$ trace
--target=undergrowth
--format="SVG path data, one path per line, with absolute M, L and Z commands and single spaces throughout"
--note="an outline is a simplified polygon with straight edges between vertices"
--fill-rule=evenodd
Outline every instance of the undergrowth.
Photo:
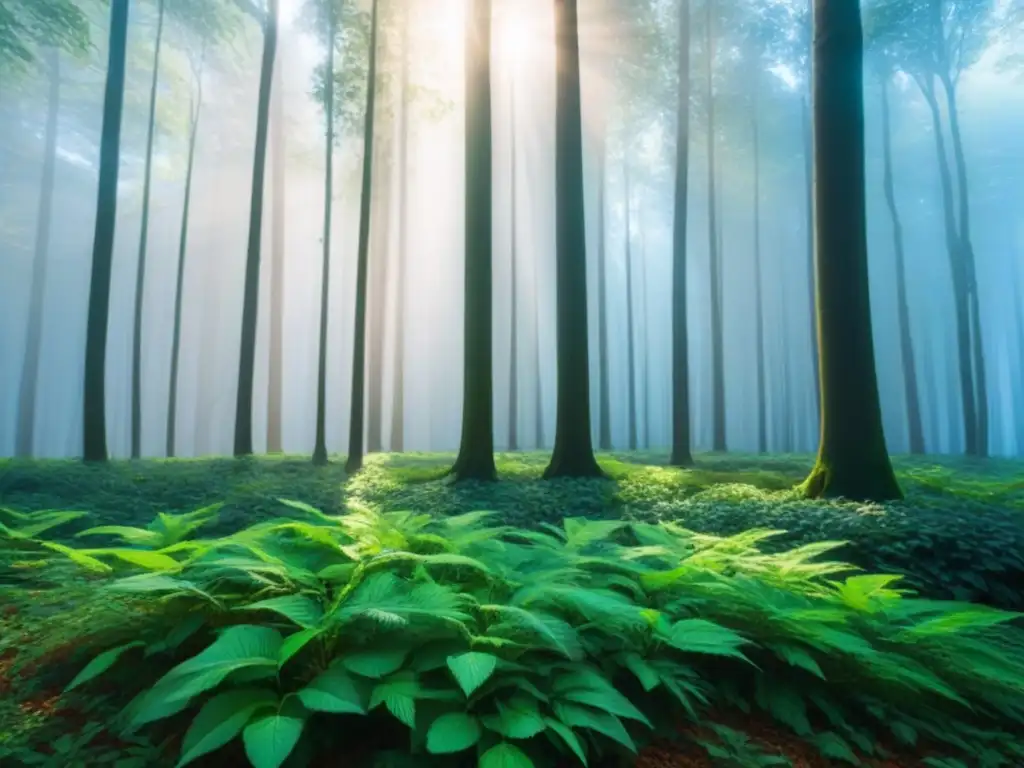
M 300 502 L 284 501 L 289 513 L 216 538 L 200 535 L 217 527 L 218 508 L 158 517 L 149 527 L 109 525 L 79 531 L 74 547 L 41 538 L 51 527 L 72 521 L 52 512 L 0 528 L 5 551 L 30 573 L 62 582 L 72 566 L 84 575 L 83 589 L 93 595 L 88 622 L 79 623 L 56 609 L 22 661 L 67 689 L 60 699 L 75 698 L 122 738 L 174 747 L 178 765 L 228 765 L 244 755 L 256 768 L 306 764 L 320 755 L 344 755 L 348 765 L 388 748 L 438 764 L 509 768 L 563 764 L 616 765 L 654 735 L 671 732 L 682 719 L 718 726 L 705 748 L 743 755 L 751 745 L 712 719 L 714 710 L 762 711 L 837 762 L 887 754 L 883 742 L 919 746 L 937 766 L 1015 766 L 1024 761 L 1024 632 L 1009 625 L 1015 614 L 981 606 L 908 597 L 892 575 L 858 574 L 848 565 L 821 559 L 842 545 L 824 541 L 772 554 L 760 548 L 779 532 L 753 529 L 727 538 L 700 534 L 670 522 L 568 520 L 530 530 L 493 523 L 490 513 L 474 512 L 440 517 L 354 505 L 337 516 Z M 16 759 L 55 756 L 24 741 L 0 747 Z

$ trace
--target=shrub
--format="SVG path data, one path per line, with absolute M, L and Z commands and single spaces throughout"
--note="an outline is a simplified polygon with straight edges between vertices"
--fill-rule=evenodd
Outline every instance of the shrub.
M 684 718 L 702 720 L 713 707 L 760 708 L 834 759 L 881 752 L 874 735 L 887 730 L 901 743 L 930 742 L 956 754 L 987 755 L 988 765 L 1012 765 L 1024 759 L 1019 727 L 1024 721 L 1024 634 L 1006 624 L 1014 614 L 978 606 L 905 598 L 890 575 L 851 575 L 850 565 L 820 560 L 840 544 L 826 541 L 771 555 L 757 548 L 778 532 L 757 530 L 725 538 L 694 533 L 674 525 L 572 519 L 534 531 L 487 525 L 489 513 L 475 512 L 442 518 L 359 507 L 337 517 L 289 500 L 292 517 L 265 521 L 219 539 L 193 538 L 203 525 L 215 523 L 215 510 L 162 518 L 146 529 L 106 526 L 79 534 L 120 538 L 118 546 L 77 549 L 38 542 L 40 549 L 101 575 L 108 594 L 128 597 L 138 607 L 132 618 L 97 619 L 80 643 L 93 657 L 67 686 L 72 690 L 118 680 L 109 697 L 134 692 L 118 723 L 129 733 L 161 726 L 185 731 L 178 766 L 192 763 L 238 739 L 255 768 L 279 767 L 290 755 L 335 754 L 354 743 L 395 744 L 406 731 L 410 753 L 457 759 L 475 751 L 480 768 L 512 767 L 600 760 L 636 750 L 639 742 Z

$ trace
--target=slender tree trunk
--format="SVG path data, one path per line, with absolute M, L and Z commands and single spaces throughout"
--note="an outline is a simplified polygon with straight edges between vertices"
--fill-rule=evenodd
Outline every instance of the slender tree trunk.
M 597 207 L 598 221 L 598 252 L 597 256 L 598 286 L 599 358 L 600 359 L 599 376 L 600 399 L 599 404 L 599 447 L 603 452 L 612 450 L 611 423 L 610 377 L 609 340 L 607 305 L 607 283 L 608 279 L 606 205 L 607 147 L 606 126 L 601 126 L 598 153 Z
M 594 456 L 590 424 L 590 410 L 585 223 L 581 92 L 577 0 L 555 0 L 556 58 L 556 196 L 557 340 L 558 352 L 556 437 L 551 461 L 545 472 L 545 477 L 599 477 L 604 475 Z
M 966 161 L 959 119 L 959 113 L 956 95 L 956 87 L 946 72 L 939 78 L 945 90 L 952 148 L 957 179 L 959 222 L 959 236 L 960 256 L 965 274 L 971 331 L 971 346 L 973 361 L 976 403 L 977 456 L 987 456 L 989 448 L 989 417 L 987 383 L 983 339 L 980 316 L 980 297 L 976 274 L 976 259 L 971 236 L 969 193 Z
M 409 76 L 409 33 L 411 6 L 403 9 L 401 50 L 401 104 L 398 147 L 399 197 L 398 247 L 396 273 L 395 339 L 394 344 L 391 431 L 389 445 L 391 452 L 402 452 L 404 448 L 404 397 L 405 347 L 406 275 L 408 252 L 408 178 L 409 108 L 410 99 Z
M 892 131 L 888 93 L 889 73 L 884 73 L 880 76 L 883 138 L 883 162 L 884 166 L 883 181 L 885 198 L 892 222 L 896 273 L 897 306 L 909 445 L 909 453 L 916 455 L 923 454 L 925 449 L 916 366 L 913 348 L 908 301 L 903 231 L 895 194 L 892 152 Z
M 460 451 L 452 471 L 456 480 L 496 480 L 497 476 L 494 460 L 493 436 L 492 245 L 492 123 L 490 78 L 491 74 L 491 0 L 473 0 L 467 19 L 466 39 L 466 189 L 465 227 L 464 392 L 462 433 Z
M 153 152 L 156 121 L 155 117 L 159 76 L 159 66 L 165 11 L 164 0 L 158 0 L 158 17 L 150 92 L 141 220 L 141 226 L 136 279 L 133 329 L 131 416 L 131 458 L 136 459 L 141 456 L 142 388 L 142 322 L 149 228 Z
M 267 11 L 264 21 L 264 42 L 258 103 L 251 195 L 251 203 L 244 290 L 234 444 L 234 456 L 251 455 L 253 451 L 252 414 L 256 337 L 259 305 L 259 285 L 261 258 L 261 242 L 269 115 L 278 33 L 278 0 L 267 0 Z
M 635 357 L 635 341 L 633 285 L 632 222 L 632 191 L 628 148 L 624 155 L 625 228 L 626 314 L 628 397 L 627 401 L 628 421 L 628 447 L 630 451 L 636 451 L 638 446 L 637 406 L 636 380 L 637 372 Z M 626 143 L 630 142 L 630 137 L 626 135 Z
M 21 457 L 34 456 L 35 440 L 35 423 L 45 303 L 45 295 L 51 234 L 61 99 L 61 83 L 60 54 L 58 48 L 49 48 L 45 53 L 48 64 L 49 87 L 44 145 L 44 158 L 36 225 L 36 233 L 30 293 L 29 315 L 19 393 L 18 419 L 15 443 L 15 455 Z
M 176 454 L 176 440 L 178 381 L 185 267 L 187 249 L 195 153 L 202 102 L 202 69 L 197 76 L 197 89 L 192 114 L 185 185 L 183 210 L 180 231 L 175 296 L 170 378 L 166 436 L 166 455 L 173 458 Z
M 272 117 L 270 126 L 272 206 L 271 211 L 271 254 L 268 381 L 267 419 L 267 453 L 283 453 L 283 371 L 285 271 L 286 209 L 287 181 L 287 130 L 284 97 L 284 58 L 278 54 L 273 76 L 275 81 L 271 98 Z
M 763 293 L 761 227 L 761 173 L 758 83 L 754 83 L 754 111 L 752 123 L 753 152 L 754 156 L 754 256 L 755 332 L 757 380 L 757 439 L 758 453 L 767 453 L 767 412 Z
M 511 177 L 511 205 L 510 218 L 511 238 L 510 257 L 511 269 L 510 282 L 511 286 L 510 349 L 509 429 L 509 451 L 519 451 L 518 426 L 519 413 L 518 404 L 519 393 L 518 388 L 518 270 L 517 205 L 518 192 L 516 139 L 515 132 L 516 117 L 514 83 L 510 84 L 510 98 L 511 110 L 510 123 L 511 145 L 510 157 Z
M 679 41 L 675 181 L 673 221 L 672 343 L 672 449 L 670 463 L 674 466 L 692 466 L 690 410 L 687 273 L 688 190 L 690 122 L 690 0 L 679 0 Z
M 708 109 L 707 153 L 708 159 L 708 221 L 712 356 L 712 405 L 713 451 L 723 451 L 727 450 L 726 439 L 723 327 L 721 292 L 721 258 L 719 243 L 716 180 L 715 94 L 713 81 L 715 58 L 715 36 L 713 11 L 714 3 L 710 0 L 706 1 L 706 31 L 707 75 L 706 90 Z
M 815 399 L 815 412 L 818 418 L 820 430 L 821 408 L 819 342 L 818 335 L 818 315 L 815 304 L 816 300 L 815 286 L 814 221 L 814 186 L 812 132 L 810 110 L 806 94 L 801 100 L 801 121 L 804 150 L 804 164 L 805 176 L 804 180 L 806 223 L 806 246 L 809 322 L 813 376 L 812 383 Z
M 111 0 L 110 34 L 99 164 L 99 180 L 88 311 L 83 408 L 83 454 L 86 461 L 106 461 L 108 457 L 105 415 L 105 375 L 111 275 L 117 204 L 117 191 L 119 172 L 121 123 L 125 85 L 129 0 Z
M 972 373 L 970 298 L 968 275 L 964 265 L 957 228 L 953 194 L 953 182 L 949 166 L 940 110 L 932 79 L 919 79 L 919 86 L 931 113 L 940 179 L 943 211 L 944 231 L 951 272 L 957 334 L 958 369 L 960 388 L 965 452 L 969 455 L 979 455 L 981 450 L 978 429 L 977 404 Z
M 376 168 L 377 177 L 374 192 L 378 213 L 376 220 L 374 244 L 370 252 L 368 309 L 370 314 L 368 327 L 367 364 L 367 404 L 366 449 L 368 453 L 382 452 L 383 447 L 384 352 L 386 343 L 387 303 L 387 288 L 389 277 L 389 260 L 390 256 L 392 185 L 394 174 L 391 131 L 387 130 L 383 136 L 378 137 Z
M 643 365 L 642 363 L 643 403 L 640 418 L 643 429 L 642 448 L 647 449 L 651 448 L 650 426 L 650 341 L 648 319 L 646 241 L 644 224 L 641 216 L 639 229 L 640 239 L 638 251 L 639 301 L 639 308 L 641 319 L 639 332 L 642 340 Z
M 364 452 L 365 370 L 367 276 L 371 207 L 376 91 L 377 49 L 379 0 L 372 0 L 371 27 L 363 144 L 363 160 L 355 302 L 355 312 L 349 450 L 346 466 L 346 472 L 353 473 L 362 468 Z
M 328 8 L 329 18 L 327 68 L 329 86 L 326 90 L 325 99 L 326 131 L 325 154 L 323 246 L 319 332 L 317 411 L 315 445 L 312 460 L 315 465 L 322 466 L 328 463 L 326 443 L 326 389 L 331 245 L 333 190 L 334 100 L 334 83 L 333 79 L 337 31 L 335 10 L 332 3 Z
M 845 0 L 815 0 L 813 47 L 813 134 L 815 185 L 816 282 L 821 370 L 822 418 L 821 439 L 816 464 L 801 489 L 810 497 L 842 497 L 857 501 L 883 501 L 902 497 L 888 456 L 882 424 L 873 345 L 867 255 L 864 152 L 863 47 L 860 7 Z
M 532 305 L 533 325 L 534 363 L 535 369 L 534 386 L 534 395 L 536 405 L 534 419 L 535 446 L 539 450 L 545 448 L 543 386 L 542 378 L 541 331 L 541 320 L 540 316 L 541 306 L 541 292 L 542 284 L 539 261 L 535 256 L 533 264 L 533 300 Z

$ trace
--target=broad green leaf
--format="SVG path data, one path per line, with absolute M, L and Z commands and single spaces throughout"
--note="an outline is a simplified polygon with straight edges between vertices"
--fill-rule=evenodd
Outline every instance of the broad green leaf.
M 410 728 L 415 728 L 416 698 L 423 694 L 417 678 L 413 673 L 407 671 L 397 673 L 375 687 L 371 695 L 369 708 L 373 709 L 383 703 L 395 718 Z
M 820 679 L 825 680 L 825 676 L 816 660 L 805 650 L 797 646 L 783 643 L 769 645 L 768 647 L 789 664 L 803 669 L 813 674 Z
M 635 652 L 629 652 L 624 655 L 623 660 L 624 664 L 637 678 L 646 693 L 658 687 L 661 681 L 659 674 L 645 659 Z
M 181 767 L 229 743 L 240 733 L 256 712 L 266 708 L 275 708 L 278 702 L 275 694 L 267 689 L 250 688 L 232 690 L 213 697 L 205 704 L 194 719 L 185 735 L 177 768 Z
M 534 768 L 534 763 L 523 751 L 514 745 L 503 741 L 483 753 L 479 759 L 478 768 Z
M 375 679 L 379 679 L 391 674 L 400 669 L 408 653 L 408 648 L 385 648 L 374 650 L 367 650 L 346 654 L 341 657 L 341 663 L 350 671 L 361 676 Z
M 311 641 L 320 635 L 322 630 L 318 628 L 311 628 L 298 631 L 290 635 L 285 638 L 280 649 L 278 661 L 279 667 L 283 667 L 288 661 Z
M 97 535 L 103 535 L 117 537 L 130 544 L 145 546 L 157 546 L 160 542 L 161 538 L 158 533 L 145 529 L 127 526 L 110 525 L 91 528 L 76 534 L 76 537 L 81 537 Z
M 180 570 L 181 564 L 173 558 L 161 553 L 147 550 L 120 548 L 81 550 L 81 554 L 96 557 L 112 557 L 147 570 L 153 572 L 175 571 Z
M 494 672 L 498 663 L 498 658 L 490 654 L 475 652 L 469 652 L 448 658 L 448 666 L 454 676 L 467 697 L 487 681 Z
M 498 715 L 486 719 L 488 727 L 506 737 L 512 739 L 528 739 L 544 731 L 546 726 L 535 699 L 519 696 L 506 703 L 497 702 Z
M 304 728 L 307 715 L 300 705 L 292 699 L 287 701 L 280 712 L 257 717 L 246 726 L 243 732 L 243 740 L 247 757 L 254 768 L 280 768 L 296 746 Z
M 243 606 L 239 606 L 238 610 L 264 610 L 278 613 L 306 630 L 315 626 L 320 622 L 323 615 L 323 609 L 319 601 L 305 595 L 293 594 L 263 600 Z
M 332 520 L 323 511 L 306 503 L 289 499 L 279 498 L 278 502 L 294 510 L 303 512 L 322 520 Z
M 481 735 L 480 725 L 476 718 L 464 712 L 443 714 L 433 722 L 427 732 L 427 751 L 433 754 L 442 754 L 455 753 L 468 749 L 477 743 Z
M 554 711 L 559 720 L 572 728 L 586 728 L 602 734 L 635 753 L 637 752 L 637 747 L 623 724 L 614 714 L 568 703 L 558 702 L 554 705 Z
M 545 718 L 545 723 L 551 731 L 557 734 L 560 738 L 573 752 L 585 767 L 588 763 L 583 745 L 573 731 L 571 727 L 553 718 Z
M 366 714 L 366 708 L 362 694 L 353 679 L 339 666 L 335 665 L 319 675 L 298 692 L 298 698 L 308 710 L 340 714 Z
M 761 678 L 758 682 L 756 693 L 756 698 L 760 707 L 769 713 L 777 720 L 793 729 L 795 733 L 801 736 L 810 736 L 813 732 L 808 719 L 806 704 L 800 693 L 790 686 L 783 682 L 770 682 L 765 678 Z
M 89 555 L 84 554 L 80 551 L 55 542 L 45 541 L 39 540 L 38 544 L 43 547 L 62 554 L 77 565 L 88 570 L 101 573 L 109 573 L 113 570 L 110 566 L 98 559 Z
M 646 716 L 630 702 L 627 698 L 617 691 L 589 689 L 574 689 L 561 694 L 561 699 L 587 705 L 600 711 L 640 722 L 650 727 L 650 723 Z
M 144 641 L 133 641 L 108 650 L 96 656 L 71 682 L 64 691 L 69 691 L 99 676 L 113 666 L 121 655 L 128 650 L 145 645 Z
M 673 647 L 684 652 L 737 657 L 746 659 L 739 647 L 749 642 L 732 630 L 703 619 L 684 619 L 673 624 L 666 640 Z
M 815 744 L 823 756 L 830 759 L 842 760 L 854 765 L 859 765 L 860 761 L 847 742 L 839 735 L 831 731 L 825 731 L 810 738 L 811 742 Z

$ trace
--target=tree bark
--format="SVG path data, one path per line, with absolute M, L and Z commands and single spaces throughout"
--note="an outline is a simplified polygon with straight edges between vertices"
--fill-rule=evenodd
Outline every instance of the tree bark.
M 392 136 L 390 131 L 383 131 L 377 142 L 376 179 L 373 197 L 379 212 L 375 220 L 375 233 L 374 243 L 370 253 L 368 309 L 370 315 L 368 327 L 367 364 L 366 449 L 369 454 L 383 451 L 384 352 L 386 341 L 387 305 L 387 287 L 389 276 L 389 261 L 390 255 L 392 183 L 394 177 Z
M 511 204 L 510 219 L 511 238 L 510 249 L 510 289 L 511 293 L 510 334 L 510 373 L 508 420 L 509 437 L 508 442 L 510 451 L 519 451 L 518 424 L 519 415 L 518 402 L 518 296 L 518 260 L 517 205 L 518 183 L 517 172 L 516 119 L 514 81 L 510 86 L 510 103 L 511 107 L 510 128 L 510 145 Z
M 606 206 L 607 142 L 606 126 L 602 125 L 597 153 L 598 157 L 597 203 L 598 223 L 598 252 L 597 256 L 598 288 L 599 359 L 599 448 L 604 451 L 612 450 L 611 425 L 610 377 L 609 340 L 607 306 L 607 284 L 608 280 Z
M 43 327 L 45 312 L 45 296 L 51 235 L 61 98 L 60 52 L 56 47 L 46 50 L 49 88 L 47 106 L 47 116 L 44 140 L 44 158 L 36 225 L 35 250 L 33 259 L 28 323 L 19 392 L 18 418 L 15 445 L 15 455 L 24 458 L 33 456 L 35 444 L 35 422 Z
M 626 298 L 627 374 L 628 447 L 630 451 L 636 451 L 638 446 L 637 406 L 635 348 L 633 282 L 632 223 L 631 219 L 632 205 L 632 192 L 628 148 L 624 153 L 625 233 L 625 269 L 626 275 L 625 288 Z M 628 134 L 625 138 L 626 145 L 630 140 Z
M 182 217 L 180 229 L 175 296 L 169 395 L 166 434 L 166 455 L 170 458 L 176 456 L 176 440 L 178 381 L 185 267 L 188 238 L 195 153 L 202 103 L 202 69 L 197 74 L 197 88 L 191 122 Z
M 164 0 L 158 0 L 158 16 L 149 101 L 148 120 L 141 217 L 141 227 L 138 254 L 133 325 L 131 416 L 131 458 L 136 459 L 141 456 L 142 344 L 142 322 L 149 228 L 152 175 L 152 163 L 156 121 L 155 117 L 159 76 L 159 63 L 163 33 L 165 10 Z
M 336 38 L 337 36 L 335 7 L 331 3 L 328 7 L 329 25 L 328 31 L 327 80 L 330 86 L 326 88 L 325 101 L 326 125 L 325 154 L 323 245 L 319 331 L 317 410 L 315 445 L 312 460 L 315 465 L 324 466 L 328 461 L 326 442 L 326 389 L 330 274 L 333 192 L 334 96 L 334 67 Z
M 105 414 L 105 375 L 110 293 L 120 157 L 120 142 L 126 70 L 129 0 L 111 0 L 109 53 L 105 90 L 99 166 L 99 180 L 88 313 L 83 406 L 83 456 L 86 461 L 104 462 L 108 459 Z
M 987 379 L 980 315 L 980 297 L 976 274 L 976 260 L 971 237 L 969 194 L 966 160 L 959 120 L 959 113 L 956 95 L 956 87 L 946 71 L 939 76 L 946 95 L 947 109 L 957 182 L 959 219 L 959 237 L 960 255 L 965 273 L 971 332 L 971 346 L 973 361 L 976 404 L 977 456 L 987 456 L 989 448 L 989 423 Z
M 492 157 L 491 42 L 491 0 L 473 0 L 467 16 L 466 28 L 465 229 L 464 389 L 463 416 L 460 450 L 452 471 L 455 480 L 497 480 L 497 474 L 494 462 L 493 409 L 492 222 L 492 196 L 493 162 Z
M 647 449 L 651 448 L 650 427 L 650 342 L 648 318 L 646 240 L 644 225 L 641 217 L 639 229 L 640 239 L 638 250 L 639 294 L 639 305 L 642 323 L 639 331 L 642 341 L 642 386 L 643 404 L 639 420 L 643 427 L 642 448 Z
M 886 202 L 892 223 L 896 274 L 897 308 L 908 434 L 909 452 L 914 455 L 924 454 L 925 449 L 916 366 L 911 331 L 907 287 L 903 230 L 895 195 L 892 149 L 892 137 L 890 105 L 888 96 L 889 72 L 880 75 L 883 152 L 883 183 Z
M 367 268 L 368 256 L 371 206 L 376 91 L 377 47 L 379 0 L 372 0 L 370 43 L 363 144 L 363 160 L 355 302 L 355 310 L 349 451 L 346 463 L 346 471 L 351 474 L 361 469 L 363 463 L 364 427 Z
M 816 309 L 814 236 L 814 186 L 812 132 L 810 110 L 807 95 L 801 100 L 801 121 L 804 149 L 806 232 L 806 246 L 809 325 L 813 375 L 812 384 L 815 400 L 815 409 L 820 425 L 821 413 L 820 370 L 818 327 L 818 314 Z
M 552 458 L 544 473 L 545 477 L 602 477 L 603 473 L 594 456 L 590 424 L 590 403 L 586 274 L 585 213 L 579 43 L 577 0 L 555 0 L 556 56 L 556 196 L 557 342 L 558 350 L 556 435 Z
M 409 85 L 409 32 L 411 7 L 403 8 L 401 51 L 401 104 L 398 153 L 399 191 L 399 214 L 396 277 L 395 335 L 394 344 L 392 405 L 389 449 L 393 452 L 402 452 L 404 448 L 404 405 L 406 278 L 406 266 L 408 255 L 408 160 L 410 90 Z
M 673 217 L 672 350 L 672 448 L 670 462 L 673 466 L 692 466 L 690 410 L 687 273 L 688 188 L 690 121 L 690 0 L 679 0 L 679 43 L 675 178 L 675 191 Z
M 281 453 L 283 449 L 283 370 L 285 273 L 284 269 L 286 229 L 287 166 L 286 162 L 287 146 L 286 114 L 284 102 L 284 57 L 277 56 L 274 74 L 275 83 L 271 104 L 273 113 L 270 126 L 271 154 L 271 176 L 272 196 L 270 302 L 267 421 L 267 453 Z
M 976 395 L 972 370 L 972 339 L 970 309 L 970 292 L 967 272 L 964 264 L 957 227 L 953 193 L 953 182 L 949 166 L 941 117 L 941 112 L 936 96 L 932 79 L 928 76 L 917 81 L 928 105 L 932 119 L 941 189 L 945 238 L 951 273 L 957 334 L 958 369 L 960 385 L 965 454 L 978 456 L 980 452 Z
M 767 453 L 767 412 L 763 294 L 761 226 L 761 180 L 760 131 L 758 85 L 755 81 L 752 127 L 754 166 L 753 216 L 754 220 L 754 255 L 755 331 L 757 382 L 757 440 L 758 452 L 762 454 Z
M 723 330 L 719 242 L 717 210 L 715 132 L 714 76 L 715 45 L 714 20 L 712 10 L 714 5 L 711 0 L 706 1 L 706 36 L 707 76 L 706 89 L 708 116 L 707 147 L 708 165 L 708 225 L 709 257 L 712 357 L 712 407 L 713 451 L 723 451 L 727 449 L 726 441 Z
M 860 7 L 845 0 L 815 0 L 813 48 L 813 133 L 815 193 L 816 278 L 821 372 L 822 418 L 821 438 L 816 463 L 801 489 L 810 497 L 842 497 L 857 501 L 883 501 L 902 497 L 888 456 L 882 424 L 873 345 L 867 254 L 864 154 L 863 46 Z
M 258 317 L 262 226 L 269 115 L 278 33 L 278 0 L 267 0 L 267 11 L 264 20 L 264 39 L 257 113 L 251 196 L 251 202 L 246 264 L 240 346 L 240 357 L 234 441 L 235 457 L 251 455 L 253 451 L 252 414 L 256 337 Z

